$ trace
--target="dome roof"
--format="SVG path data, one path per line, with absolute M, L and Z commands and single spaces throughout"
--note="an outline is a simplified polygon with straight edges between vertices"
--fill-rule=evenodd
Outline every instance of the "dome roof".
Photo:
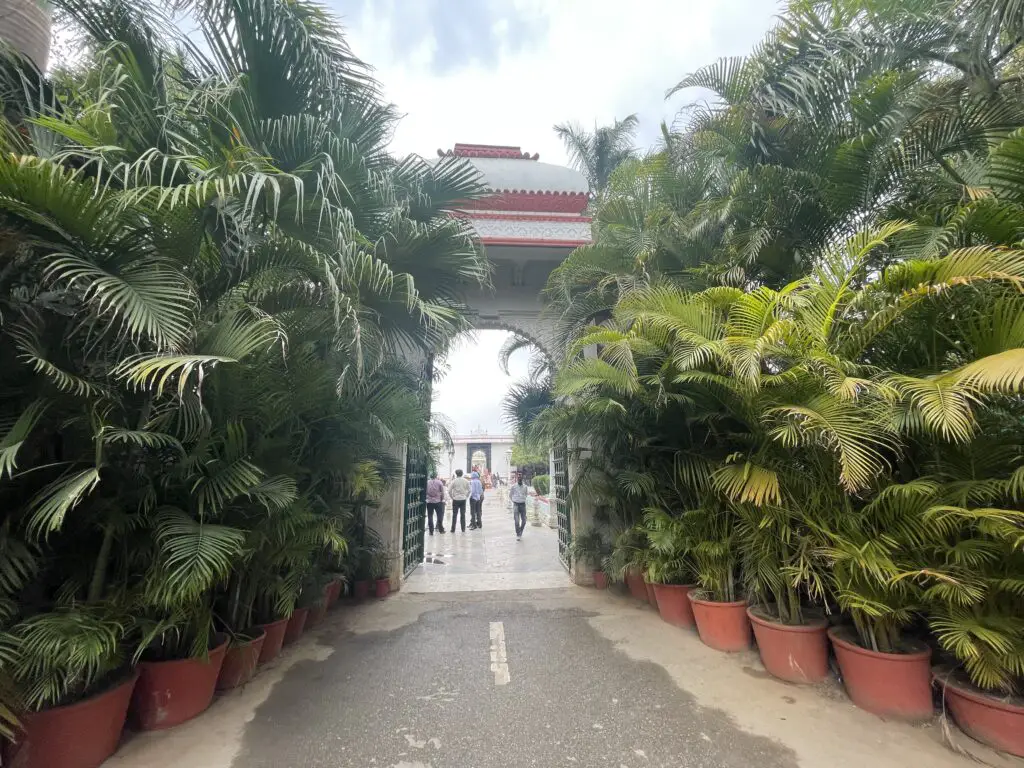
M 483 243 L 489 246 L 540 247 L 570 249 L 591 242 L 590 219 L 585 212 L 590 200 L 588 182 L 580 173 L 562 166 L 539 162 L 539 155 L 523 153 L 519 147 L 475 144 L 456 144 L 454 150 L 438 151 L 438 157 L 463 157 L 478 169 L 491 194 L 461 203 L 459 215 L 469 218 Z
M 453 156 L 467 158 L 481 172 L 484 182 L 495 192 L 542 192 L 573 195 L 586 195 L 590 189 L 585 176 L 570 168 L 553 164 L 539 162 L 539 155 L 523 153 L 519 147 L 456 143 L 454 150 L 444 151 L 438 149 L 438 156 Z

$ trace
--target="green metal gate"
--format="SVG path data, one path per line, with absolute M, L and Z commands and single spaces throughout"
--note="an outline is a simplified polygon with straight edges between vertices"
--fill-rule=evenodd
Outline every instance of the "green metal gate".
M 572 538 L 571 525 L 571 510 L 569 500 L 569 492 L 568 453 L 566 443 L 556 444 L 554 451 L 554 475 L 552 479 L 558 526 L 558 547 L 559 559 L 568 570 L 571 566 L 570 557 L 570 547 Z
M 404 502 L 403 535 L 403 572 L 406 577 L 424 560 L 424 530 L 426 511 L 425 495 L 427 479 L 427 458 L 424 451 L 408 448 L 407 453 L 406 478 Z

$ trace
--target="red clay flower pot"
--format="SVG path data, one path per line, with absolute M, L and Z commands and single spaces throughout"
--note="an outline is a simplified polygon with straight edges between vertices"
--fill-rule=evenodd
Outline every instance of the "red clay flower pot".
M 390 592 L 390 580 L 387 578 L 376 579 L 375 586 L 375 597 L 379 599 L 386 598 Z
M 749 607 L 746 613 L 751 622 L 762 662 L 769 673 L 780 679 L 796 683 L 817 683 L 829 676 L 828 657 L 827 620 L 817 619 L 801 625 L 788 625 L 771 621 L 759 615 Z
M 266 632 L 261 628 L 254 628 L 250 634 L 257 635 L 243 642 L 229 645 L 216 685 L 217 690 L 226 690 L 234 688 L 249 682 L 255 673 L 263 646 L 266 638 Z
M 693 627 L 695 622 L 691 603 L 688 597 L 690 591 L 694 588 L 693 585 L 655 584 L 654 586 L 659 614 L 663 620 L 675 626 L 687 628 Z
M 720 602 L 698 599 L 690 592 L 687 596 L 690 601 L 701 641 L 713 649 L 726 652 L 737 652 L 749 649 L 751 644 L 751 628 L 746 613 L 746 601 Z
M 593 581 L 596 589 L 603 590 L 607 588 L 608 584 L 607 573 L 597 570 L 592 572 Z
M 828 630 L 828 636 L 832 641 L 847 693 L 855 705 L 880 716 L 910 721 L 926 721 L 933 715 L 930 674 L 931 650 L 926 648 L 912 653 L 882 653 L 863 648 L 852 639 L 854 635 L 847 629 L 833 628 Z
M 323 598 L 320 603 L 310 607 L 308 616 L 305 624 L 304 631 L 308 631 L 320 623 L 326 614 L 327 608 L 326 598 Z
M 285 632 L 283 644 L 290 645 L 299 639 L 303 633 L 309 612 L 309 607 L 295 609 L 288 621 Z
M 157 730 L 169 728 L 189 720 L 206 710 L 212 702 L 216 684 L 228 647 L 228 641 L 225 636 L 216 647 L 209 651 L 207 659 L 195 658 L 150 662 L 144 661 L 139 664 L 140 676 L 132 696 L 131 711 L 133 725 L 140 730 Z
M 334 580 L 328 585 L 327 592 L 327 608 L 330 609 L 340 598 L 343 587 L 343 582 L 340 580 Z
M 647 602 L 648 598 L 645 583 L 639 571 L 629 570 L 624 577 L 631 596 L 635 599 Z
M 3 765 L 15 768 L 97 768 L 116 751 L 125 722 L 127 710 L 139 675 L 137 669 L 126 679 L 108 689 L 79 702 L 23 715 L 21 719 L 21 731 L 15 742 L 6 745 Z
M 937 678 L 943 687 L 945 698 L 954 719 L 962 730 L 978 741 L 1013 755 L 1024 757 L 1024 706 L 994 697 L 943 675 Z
M 657 599 L 655 591 L 654 584 L 644 579 L 644 584 L 646 595 L 646 599 L 649 604 L 657 609 Z
M 283 645 L 289 619 L 286 618 L 261 626 L 265 633 L 263 643 L 258 660 L 259 665 L 265 664 L 277 657 L 281 650 Z
M 370 582 L 367 580 L 358 580 L 354 582 L 353 595 L 355 599 L 360 600 L 366 599 L 368 597 L 370 588 Z

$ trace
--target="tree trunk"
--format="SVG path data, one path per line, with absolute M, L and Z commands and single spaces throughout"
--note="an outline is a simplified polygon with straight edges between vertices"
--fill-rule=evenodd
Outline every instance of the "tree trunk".
M 51 40 L 51 21 L 49 9 L 42 0 L 5 0 L 0 5 L 0 38 L 33 62 L 40 71 L 45 71 L 47 66 Z

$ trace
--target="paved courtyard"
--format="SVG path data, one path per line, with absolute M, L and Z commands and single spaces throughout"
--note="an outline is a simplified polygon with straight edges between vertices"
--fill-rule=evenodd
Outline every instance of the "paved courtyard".
M 528 523 L 521 541 L 516 540 L 512 512 L 508 506 L 506 489 L 502 494 L 491 491 L 486 495 L 482 515 L 483 529 L 452 532 L 450 503 L 446 506 L 444 534 L 426 535 L 424 551 L 425 561 L 409 578 L 403 588 L 406 592 L 427 593 L 560 588 L 572 586 L 570 580 L 558 557 L 558 539 L 556 531 L 544 525 L 537 526 Z

